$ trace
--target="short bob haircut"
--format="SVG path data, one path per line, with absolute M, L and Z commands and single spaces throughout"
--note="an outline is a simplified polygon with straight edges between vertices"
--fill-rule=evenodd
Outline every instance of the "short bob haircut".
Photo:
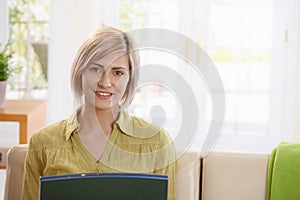
M 135 90 L 136 90 L 139 73 L 139 56 L 138 52 L 135 48 L 134 42 L 129 34 L 118 29 L 110 27 L 102 27 L 90 35 L 87 40 L 83 43 L 81 47 L 78 51 L 76 56 L 73 62 L 71 73 L 71 86 L 75 100 L 76 104 L 84 105 L 82 99 L 83 95 L 82 84 L 82 75 L 85 70 L 89 65 L 89 64 L 107 56 L 114 55 L 119 55 L 127 54 L 129 58 L 130 76 L 128 84 L 124 95 L 119 103 L 120 107 L 127 107 L 131 102 L 133 98 Z

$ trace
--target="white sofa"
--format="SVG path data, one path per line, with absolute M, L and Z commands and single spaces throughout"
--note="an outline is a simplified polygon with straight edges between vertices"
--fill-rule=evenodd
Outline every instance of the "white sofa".
M 178 162 L 178 170 L 176 180 L 176 194 L 178 200 L 256 200 L 266 200 L 266 188 L 267 168 L 269 155 L 235 153 L 225 152 L 213 152 L 204 158 L 200 158 L 199 153 L 193 152 L 185 152 L 180 158 Z M 13 147 L 12 147 L 8 153 L 7 170 L 7 175 L 4 196 L 5 200 L 20 200 L 22 182 L 24 161 L 27 148 L 27 145 L 18 145 Z
M 223 152 L 213 152 L 203 159 L 202 176 L 202 200 L 267 200 L 267 174 L 269 155 L 263 154 L 234 153 Z

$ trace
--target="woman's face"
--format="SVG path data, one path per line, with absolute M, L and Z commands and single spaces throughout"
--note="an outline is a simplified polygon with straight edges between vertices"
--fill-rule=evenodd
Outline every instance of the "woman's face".
M 94 106 L 96 110 L 99 110 L 117 108 L 119 102 L 122 98 L 125 92 L 130 78 L 130 74 L 129 59 L 127 54 L 118 57 L 114 56 L 109 56 L 98 61 L 92 63 L 88 65 L 88 66 L 82 75 L 82 83 L 83 93 L 85 97 L 85 106 L 89 105 Z

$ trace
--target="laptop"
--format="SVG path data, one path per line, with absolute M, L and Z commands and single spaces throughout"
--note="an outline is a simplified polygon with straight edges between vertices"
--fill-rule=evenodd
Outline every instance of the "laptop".
M 59 175 L 51 176 L 44 176 L 40 177 L 40 200 L 92 200 L 97 199 L 102 200 L 133 200 L 137 199 L 146 200 L 167 200 L 168 182 L 168 177 L 164 175 L 150 174 L 122 173 L 88 173 L 84 174 Z

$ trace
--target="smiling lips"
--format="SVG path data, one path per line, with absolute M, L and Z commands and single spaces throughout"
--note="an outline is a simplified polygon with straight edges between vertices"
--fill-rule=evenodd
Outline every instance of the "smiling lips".
M 106 99 L 110 98 L 113 94 L 109 92 L 97 91 L 95 91 L 96 96 L 100 98 L 101 99 Z

